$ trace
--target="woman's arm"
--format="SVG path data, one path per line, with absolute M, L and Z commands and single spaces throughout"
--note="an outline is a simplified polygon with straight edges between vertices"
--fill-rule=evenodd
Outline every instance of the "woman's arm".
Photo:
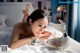
M 23 39 L 15 41 L 12 43 L 10 48 L 13 49 L 15 49 L 20 47 L 26 44 L 32 43 L 31 42 L 31 38 L 25 38 L 27 39 Z
M 41 40 L 45 40 L 49 38 L 50 37 L 55 37 L 53 36 L 55 35 L 50 32 L 46 30 L 40 35 L 39 39 Z
M 15 25 L 13 29 L 11 41 L 10 45 L 13 43 L 11 42 L 17 41 L 19 38 L 20 28 L 19 30 L 20 27 L 18 26 L 22 23 L 19 23 L 15 24 Z
M 29 38 L 19 40 L 19 35 L 21 32 L 21 28 L 20 27 L 21 23 L 19 23 L 15 25 L 13 30 L 11 43 L 10 46 L 10 48 L 15 49 L 22 46 L 31 42 L 31 39 Z

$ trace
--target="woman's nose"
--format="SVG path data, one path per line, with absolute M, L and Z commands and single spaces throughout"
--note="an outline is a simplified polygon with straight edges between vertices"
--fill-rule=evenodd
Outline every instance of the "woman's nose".
M 41 28 L 40 31 L 43 32 L 44 30 L 44 28 Z

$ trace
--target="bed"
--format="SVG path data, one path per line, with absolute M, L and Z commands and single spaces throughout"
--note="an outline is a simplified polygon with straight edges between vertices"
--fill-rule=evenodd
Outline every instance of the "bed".
M 40 45 L 32 46 L 34 45 L 25 45 L 19 48 L 13 50 L 9 48 L 8 49 L 7 53 L 80 53 L 80 44 L 74 40 L 70 38 L 69 39 L 70 43 L 69 44 L 67 47 L 69 47 L 64 49 L 65 50 L 55 50 L 52 48 L 46 46 Z
M 26 4 L 29 3 L 31 8 L 30 9 L 29 13 L 31 13 L 33 11 L 33 7 L 31 3 L 32 2 L 24 2 L 20 3 L 22 2 L 16 3 L 18 2 L 13 3 L 11 2 L 9 3 L 0 3 L 0 45 L 9 45 L 10 44 L 11 36 L 12 38 L 11 34 L 12 35 L 13 26 L 17 23 L 22 21 L 23 17 L 22 10 L 25 9 Z M 49 53 L 80 53 L 80 43 L 69 37 L 70 43 L 69 42 L 69 47 L 65 50 L 60 50 L 62 51 L 58 50 L 48 49 L 48 48 L 43 46 L 43 45 L 34 46 L 30 45 L 25 45 L 21 47 L 14 50 L 13 50 L 9 48 L 8 49 L 7 53 L 46 53 L 44 52 Z M 62 25 L 59 24 L 49 23 L 49 26 L 46 28 L 53 33 L 57 34 L 58 35 L 62 35 L 62 33 L 63 29 L 61 28 L 63 28 Z

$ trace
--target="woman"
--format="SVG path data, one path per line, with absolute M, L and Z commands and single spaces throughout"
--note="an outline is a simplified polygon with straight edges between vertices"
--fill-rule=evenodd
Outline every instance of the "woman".
M 53 34 L 47 31 L 46 30 L 47 24 L 48 26 L 48 21 L 44 11 L 39 9 L 36 10 L 29 16 L 28 17 L 26 21 L 27 22 L 23 22 L 17 23 L 14 27 L 14 28 L 12 36 L 13 36 L 12 39 L 11 43 L 10 48 L 14 49 L 22 46 L 27 44 L 31 43 L 32 39 L 36 37 L 40 39 L 40 40 L 44 40 L 50 37 L 50 35 L 51 35 Z

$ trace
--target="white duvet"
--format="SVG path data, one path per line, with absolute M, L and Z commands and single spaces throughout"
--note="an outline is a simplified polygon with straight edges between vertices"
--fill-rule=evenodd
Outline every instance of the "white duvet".
M 37 46 L 29 45 L 25 45 L 21 47 L 14 50 L 9 49 L 8 52 L 5 53 L 80 53 L 80 43 L 69 37 L 68 36 L 69 41 L 70 41 L 68 45 L 66 46 L 68 47 L 63 50 L 54 50 L 54 49 L 44 45 L 35 45 Z M 58 35 L 62 35 L 62 33 L 56 30 L 55 29 L 51 30 L 53 28 L 49 27 L 49 30 L 52 32 L 54 32 Z
M 55 50 L 52 48 L 45 45 L 37 45 L 35 46 L 31 45 L 27 45 L 27 44 L 19 48 L 13 50 L 9 48 L 8 47 L 8 51 L 4 53 L 7 53 L 80 53 L 80 43 L 69 37 L 68 38 L 70 42 L 66 47 L 68 47 L 63 50 L 62 49 L 58 50 Z M 58 31 L 52 27 L 50 25 L 48 28 L 50 32 L 51 30 L 51 32 L 56 34 L 56 38 L 57 37 L 61 36 L 63 34 L 59 31 Z M 4 52 L 0 52 L 1 53 L 2 53 Z M 52 28 L 53 28 L 53 29 L 52 30 Z M 58 36 L 58 35 L 59 35 L 60 36 Z
M 70 38 L 69 37 L 70 42 L 68 48 L 66 48 L 63 50 L 55 50 L 52 48 L 46 46 L 40 45 L 33 46 L 31 45 L 25 45 L 21 47 L 14 50 L 10 50 L 7 52 L 5 53 L 80 53 L 80 43 L 79 43 L 76 41 Z

